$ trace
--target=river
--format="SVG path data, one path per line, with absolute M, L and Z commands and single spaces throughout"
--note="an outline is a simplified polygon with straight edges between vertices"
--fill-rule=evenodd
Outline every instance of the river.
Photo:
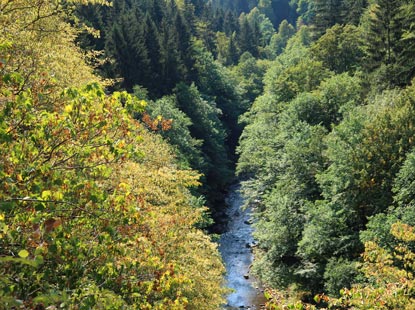
M 226 232 L 221 235 L 219 249 L 226 267 L 227 272 L 226 277 L 228 287 L 234 290 L 227 298 L 227 304 L 222 308 L 227 310 L 236 309 L 249 309 L 254 310 L 262 309 L 261 305 L 266 302 L 261 289 L 253 277 L 249 272 L 253 257 L 251 248 L 254 243 L 252 235 L 252 228 L 250 224 L 250 209 L 242 210 L 243 200 L 239 192 L 240 186 L 235 185 L 231 187 L 226 199 L 227 208 L 226 213 L 229 219 Z

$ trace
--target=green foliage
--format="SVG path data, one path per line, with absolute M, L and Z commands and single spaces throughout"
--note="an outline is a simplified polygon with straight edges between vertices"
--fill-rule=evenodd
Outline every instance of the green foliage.
M 353 72 L 361 66 L 364 54 L 363 39 L 363 35 L 360 29 L 352 25 L 340 26 L 338 24 L 327 30 L 326 33 L 322 36 L 312 45 L 311 50 L 312 55 L 317 59 L 324 62 L 325 65 L 333 71 L 337 73 L 348 72 Z
M 202 140 L 198 140 L 192 137 L 190 130 L 192 123 L 191 119 L 177 107 L 176 97 L 172 96 L 164 97 L 154 102 L 150 102 L 146 107 L 146 112 L 149 114 L 143 114 L 142 119 L 149 128 L 160 133 L 170 144 L 176 148 L 177 158 L 180 164 L 184 168 L 193 168 L 199 171 L 205 171 L 205 165 L 201 151 Z
M 263 47 L 267 45 L 270 41 L 271 37 L 275 31 L 273 25 L 269 19 L 265 14 L 261 13 L 259 9 L 255 8 L 247 15 L 247 19 L 251 26 L 251 28 L 255 29 L 255 27 L 258 27 L 259 33 L 259 41 L 258 43 L 259 47 Z
M 193 123 L 189 128 L 192 137 L 202 142 L 201 149 L 203 156 L 203 164 L 201 172 L 203 173 L 206 179 L 205 186 L 202 193 L 207 195 L 209 201 L 213 202 L 220 197 L 219 189 L 226 185 L 229 181 L 231 177 L 231 172 L 229 168 L 229 161 L 228 152 L 225 147 L 226 131 L 222 126 L 219 117 L 222 111 L 216 107 L 216 103 L 202 98 L 197 87 L 193 83 L 190 87 L 184 84 L 178 84 L 175 90 L 178 107 L 187 114 Z
M 197 168 L 204 184 L 199 193 L 205 194 L 209 203 L 220 201 L 221 193 L 231 179 L 235 148 L 240 156 L 236 171 L 244 179 L 243 192 L 254 209 L 256 246 L 254 272 L 269 285 L 288 289 L 302 301 L 286 301 L 291 298 L 270 289 L 269 308 L 313 309 L 303 301 L 311 301 L 313 292 L 341 296 L 337 299 L 318 294 L 313 302 L 334 308 L 409 308 L 412 302 L 413 236 L 411 225 L 415 219 L 413 208 L 414 155 L 413 151 L 415 91 L 409 85 L 414 75 L 414 5 L 412 1 L 357 0 L 223 1 L 135 1 L 118 0 L 103 8 L 93 1 L 82 7 L 78 1 L 29 4 L 27 0 L 18 0 L 19 9 L 13 9 L 13 0 L 2 4 L 4 37 L 0 41 L 1 95 L 5 98 L 0 117 L 0 138 L 4 159 L 1 163 L 2 204 L 0 232 L 2 244 L 3 300 L 12 306 L 23 300 L 24 306 L 72 304 L 81 308 L 198 309 L 217 309 L 224 291 L 220 288 L 222 267 L 215 248 L 197 228 L 207 222 L 203 197 L 192 197 L 198 176 L 190 170 L 179 170 L 171 155 L 176 156 L 182 169 Z M 107 96 L 72 42 L 76 34 L 83 48 L 101 50 L 101 56 L 92 59 L 102 75 L 113 79 L 110 90 L 136 87 L 137 99 L 122 91 Z M 76 33 L 64 20 L 84 31 Z M 141 118 L 141 125 L 131 119 L 130 115 Z M 69 13 L 78 10 L 79 20 Z
M 243 55 L 234 70 L 235 75 L 247 92 L 253 105 L 240 119 L 246 125 L 240 138 L 237 173 L 244 178 L 243 189 L 247 203 L 254 207 L 256 250 L 253 271 L 272 288 L 286 289 L 302 301 L 293 301 L 283 293 L 271 289 L 268 294 L 271 299 L 267 306 L 271 309 L 286 308 L 311 309 L 316 308 L 303 302 L 312 300 L 310 294 L 324 292 L 313 301 L 320 306 L 346 309 L 359 308 L 358 300 L 364 309 L 384 308 L 403 309 L 412 302 L 410 298 L 400 298 L 402 292 L 410 292 L 411 284 L 399 286 L 393 277 L 385 274 L 386 282 L 377 282 L 381 277 L 380 266 L 376 276 L 372 277 L 374 257 L 386 257 L 380 252 L 399 253 L 403 240 L 389 232 L 397 221 L 411 225 L 415 219 L 413 211 L 413 164 L 414 92 L 412 86 L 402 90 L 413 77 L 413 20 L 413 4 L 406 1 L 385 2 L 381 1 L 364 1 L 290 1 L 302 17 L 297 22 L 297 33 L 287 22 L 281 23 L 278 33 L 274 34 L 267 47 L 258 50 L 257 26 L 254 22 L 249 29 L 244 23 L 247 15 L 252 21 L 259 20 L 256 8 L 240 18 L 242 31 L 239 35 L 240 51 L 248 50 L 252 53 Z M 398 275 L 402 269 L 411 269 L 400 260 L 406 255 L 405 262 L 409 262 L 414 245 L 408 242 L 404 255 L 396 254 L 391 261 Z M 278 17 L 270 9 L 277 1 L 260 1 L 258 11 L 273 19 Z M 364 264 L 360 265 L 364 242 L 376 242 L 376 248 L 372 257 L 363 256 Z M 263 52 L 272 61 L 266 62 L 266 74 L 258 74 L 255 58 L 262 57 Z M 304 22 L 312 20 L 312 27 L 304 26 Z M 397 294 L 396 300 L 391 299 L 392 294 Z M 369 299 L 361 301 L 366 293 Z M 341 297 L 336 299 L 324 294 Z
M 2 230 L 7 232 L 2 238 L 2 256 L 13 259 L 15 253 L 28 264 L 25 268 L 14 259 L 2 266 L 2 278 L 8 285 L 4 293 L 6 305 L 11 305 L 6 300 L 23 300 L 29 308 L 29 302 L 53 305 L 64 303 L 70 305 L 77 304 L 86 309 L 99 308 L 103 305 L 108 309 L 115 309 L 121 306 L 143 309 L 152 305 L 157 308 L 174 307 L 181 309 L 189 303 L 197 308 L 199 295 L 193 292 L 188 283 L 197 279 L 186 276 L 186 269 L 195 263 L 191 255 L 184 266 L 177 262 L 185 248 L 197 247 L 204 242 L 202 235 L 191 227 L 197 218 L 189 219 L 188 212 L 196 212 L 186 207 L 189 197 L 180 187 L 196 184 L 194 176 L 164 166 L 162 160 L 167 160 L 168 151 L 160 149 L 161 143 L 142 131 L 121 107 L 116 95 L 107 99 L 99 86 L 91 85 L 84 89 L 68 89 L 62 97 L 62 105 L 55 105 L 56 111 L 50 112 L 30 103 L 34 97 L 24 92 L 17 96 L 14 102 L 23 102 L 10 110 L 3 110 L 3 120 L 12 130 L 6 134 L 14 138 L 2 140 L 3 159 L 1 203 L 7 217 Z M 155 146 L 159 154 L 150 160 L 146 158 Z M 173 218 L 180 223 L 180 229 L 169 224 Z M 155 213 L 160 206 L 165 210 L 158 217 Z M 135 240 L 141 240 L 134 250 L 130 249 Z M 197 244 L 187 243 L 186 235 L 193 240 Z M 29 107 L 31 114 L 25 113 Z
M 412 150 L 408 155 L 397 176 L 394 182 L 393 192 L 395 193 L 394 200 L 396 204 L 400 207 L 409 209 L 415 202 L 414 198 L 415 191 L 414 187 L 415 177 L 415 155 Z
M 258 20 L 253 20 L 252 25 L 245 14 L 241 14 L 239 18 L 239 30 L 237 40 L 240 51 L 244 52 L 248 52 L 254 56 L 254 57 L 258 57 L 259 53 L 259 49 L 260 31 L 259 27 Z
M 272 309 L 392 309 L 413 309 L 414 300 L 413 296 L 414 284 L 413 274 L 414 266 L 414 253 L 411 247 L 415 239 L 413 226 L 407 225 L 396 221 L 392 226 L 390 230 L 390 235 L 399 240 L 399 244 L 391 250 L 383 248 L 373 241 L 366 242 L 365 246 L 365 250 L 362 255 L 363 261 L 359 268 L 365 278 L 365 283 L 353 285 L 350 289 L 341 289 L 339 298 L 330 297 L 324 294 L 319 294 L 315 296 L 314 301 L 317 306 L 307 303 L 301 302 L 302 296 L 289 291 L 290 296 L 285 296 L 281 292 L 270 290 L 267 294 L 268 299 L 267 308 Z M 336 270 L 335 274 L 339 276 L 338 280 L 341 280 L 346 273 L 354 273 L 355 267 L 345 260 L 341 260 L 340 264 L 336 263 Z
M 368 4 L 367 0 L 311 0 L 306 1 L 299 1 L 304 5 L 303 11 L 306 18 L 311 18 L 313 26 L 316 32 L 317 37 L 323 35 L 327 30 L 335 25 L 358 25 L 362 15 Z
M 326 29 L 330 28 L 336 24 L 342 24 L 345 12 L 345 7 L 344 2 L 346 1 L 340 0 L 313 0 L 313 7 L 314 13 L 313 24 L 315 27 L 318 36 L 324 33 Z
M 219 147 L 226 149 L 225 156 L 217 151 L 215 156 L 222 157 L 223 164 L 229 159 L 233 159 L 234 153 L 240 133 L 242 129 L 238 121 L 239 116 L 247 110 L 248 106 L 248 102 L 242 98 L 241 93 L 236 81 L 231 74 L 229 70 L 213 59 L 212 55 L 204 48 L 200 41 L 196 41 L 193 46 L 195 58 L 194 70 L 198 73 L 195 83 L 200 92 L 202 98 L 217 106 L 218 110 L 218 115 L 221 125 L 216 126 L 215 130 L 220 132 L 223 126 L 225 133 L 221 135 L 227 136 L 226 143 Z M 182 101 L 182 106 L 183 108 L 187 101 Z M 226 178 L 226 172 L 221 178 Z M 195 120 L 191 117 L 194 122 Z
M 240 138 L 238 173 L 247 179 L 242 186 L 248 203 L 255 207 L 255 236 L 259 243 L 253 269 L 262 280 L 279 289 L 297 285 L 297 289 L 313 293 L 323 292 L 337 296 L 343 287 L 349 288 L 362 279 L 358 267 L 359 256 L 363 251 L 363 241 L 375 240 L 390 251 L 400 242 L 388 233 L 392 225 L 398 220 L 411 224 L 414 219 L 412 208 L 412 166 L 410 153 L 413 147 L 414 116 L 413 111 L 414 93 L 412 87 L 376 93 L 366 80 L 369 72 L 361 73 L 363 60 L 367 51 L 363 44 L 362 37 L 366 30 L 364 23 L 360 28 L 352 25 L 336 25 L 329 29 L 323 27 L 325 34 L 312 44 L 310 38 L 310 28 L 302 26 L 296 34 L 287 41 L 285 49 L 271 62 L 263 80 L 265 92 L 257 98 L 252 107 L 241 119 L 247 124 Z M 292 307 L 308 307 L 301 303 L 293 303 Z M 345 1 L 341 4 L 348 8 L 353 3 Z M 326 295 L 320 295 L 319 300 L 329 301 Z M 285 299 L 276 292 L 274 299 Z M 342 23 L 348 19 L 347 15 L 341 15 Z M 355 3 L 362 8 L 365 4 Z M 301 297 L 309 299 L 309 294 Z M 270 307 L 279 307 L 271 303 Z
M 398 221 L 405 224 L 412 224 L 415 219 L 415 215 L 413 211 L 413 192 L 412 188 L 413 184 L 413 175 L 415 170 L 414 163 L 414 156 L 412 150 L 407 156 L 394 181 L 392 190 L 394 194 L 393 198 L 394 202 L 393 206 L 389 207 L 387 213 L 381 213 L 371 217 L 367 225 L 367 229 L 361 233 L 361 238 L 363 242 L 374 241 L 380 246 L 391 250 L 398 245 L 398 241 L 390 233 L 391 226 Z
M 225 33 L 221 32 L 217 32 L 216 37 L 216 42 L 217 58 L 220 63 L 224 65 L 232 65 L 236 63 L 237 63 L 239 56 L 239 52 L 236 46 L 235 41 L 235 34 L 233 34 L 228 38 Z
M 335 197 L 337 201 L 342 201 L 350 207 L 361 212 L 363 216 L 369 216 L 386 209 L 392 201 L 391 184 L 393 179 L 404 159 L 406 153 L 411 147 L 411 138 L 413 134 L 413 116 L 412 99 L 405 94 L 392 93 L 384 93 L 382 98 L 378 98 L 372 105 L 358 109 L 336 128 L 327 140 L 328 144 L 327 156 L 331 163 L 326 172 L 318 178 L 323 189 L 323 194 L 326 198 Z
M 269 62 L 255 59 L 253 56 L 248 53 L 244 53 L 241 57 L 238 65 L 233 67 L 231 72 L 243 92 L 242 97 L 247 99 L 250 103 L 254 101 L 259 95 L 263 93 L 263 78 L 267 69 L 269 65 Z
M 308 58 L 299 61 L 295 66 L 291 66 L 281 72 L 276 80 L 266 85 L 272 92 L 278 102 L 288 102 L 295 98 L 298 93 L 311 91 L 317 87 L 323 79 L 328 77 L 330 73 L 321 63 Z
M 293 26 L 289 24 L 287 20 L 283 20 L 279 26 L 278 31 L 278 32 L 273 34 L 271 38 L 270 43 L 267 47 L 267 52 L 268 56 L 270 59 L 274 59 L 274 58 L 282 53 L 289 39 L 295 34 L 295 30 Z
M 301 38 L 299 34 L 292 39 L 287 48 L 271 65 L 265 76 L 265 94 L 258 98 L 251 109 L 245 116 L 247 124 L 241 137 L 239 149 L 241 153 L 238 166 L 239 173 L 251 178 L 242 185 L 248 202 L 256 206 L 254 214 L 257 220 L 255 236 L 259 243 L 254 270 L 262 279 L 276 287 L 286 287 L 293 283 L 298 283 L 304 288 L 316 292 L 323 287 L 325 267 L 331 256 L 342 255 L 346 257 L 353 247 L 359 248 L 359 236 L 348 227 L 349 218 L 353 218 L 353 210 L 350 214 L 339 207 L 334 210 L 330 204 L 320 201 L 322 190 L 316 176 L 325 171 L 327 164 L 324 154 L 326 146 L 324 140 L 329 131 L 360 104 L 362 95 L 360 79 L 346 74 L 334 75 L 321 63 L 307 57 L 309 49 L 302 44 Z M 332 265 L 333 274 L 329 271 L 326 275 L 331 282 L 330 289 L 334 288 L 336 266 Z M 354 273 L 350 273 L 341 281 L 350 283 Z
M 325 289 L 327 293 L 333 296 L 340 296 L 341 290 L 347 287 L 351 287 L 351 285 L 356 277 L 358 273 L 357 266 L 359 265 L 354 261 L 349 261 L 342 258 L 336 258 L 328 261 L 324 275 Z
M 387 1 L 379 0 L 370 7 L 367 13 L 368 17 L 367 36 L 367 62 L 368 70 L 374 74 L 373 78 L 378 89 L 383 89 L 398 86 L 404 86 L 409 84 L 413 76 L 413 63 L 412 59 L 409 55 L 413 53 L 414 44 L 412 35 L 413 31 L 413 13 L 414 4 L 406 1 Z
M 308 24 L 313 20 L 315 14 L 314 7 L 314 1 L 310 0 L 290 0 L 290 5 L 296 9 L 296 12 L 299 16 L 299 20 Z

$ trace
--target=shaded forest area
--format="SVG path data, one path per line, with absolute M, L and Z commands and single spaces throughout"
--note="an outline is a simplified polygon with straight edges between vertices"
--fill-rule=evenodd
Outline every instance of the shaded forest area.
M 415 2 L 410 0 L 211 0 L 92 0 L 86 1 L 2 0 L 0 7 L 0 155 L 0 303 L 5 308 L 44 309 L 50 306 L 74 309 L 218 309 L 224 301 L 223 267 L 216 246 L 204 231 L 221 232 L 222 200 L 227 186 L 237 178 L 242 180 L 242 190 L 247 203 L 253 207 L 256 246 L 253 271 L 267 286 L 268 309 L 314 309 L 409 309 L 414 303 L 415 234 L 414 230 L 415 164 L 414 145 L 415 123 Z
M 294 28 L 285 21 L 286 33 L 278 35 L 274 29 L 274 24 L 281 22 L 281 17 L 277 18 L 273 12 L 288 11 L 295 15 L 295 11 L 285 0 L 278 5 L 269 1 L 261 2 L 257 8 L 255 3 L 242 2 L 212 3 L 204 1 L 135 1 L 115 0 L 111 6 L 90 5 L 78 7 L 77 13 L 82 22 L 92 31 L 81 34 L 77 40 L 82 48 L 99 56 L 93 58 L 93 64 L 100 75 L 112 81 L 111 90 L 125 89 L 140 98 L 151 102 L 140 116 L 150 129 L 160 132 L 174 147 L 182 167 L 194 169 L 202 173 L 202 187 L 198 190 L 210 207 L 216 222 L 223 221 L 223 199 L 226 187 L 233 181 L 236 158 L 235 151 L 243 127 L 238 118 L 246 112 L 254 99 L 262 90 L 262 76 L 266 66 L 257 67 L 255 59 L 273 57 L 274 52 L 271 43 L 281 49 L 287 36 L 294 33 Z M 159 116 L 173 121 L 170 130 L 160 130 L 151 124 Z M 222 229 L 220 225 L 212 230 L 218 233 Z M 241 56 L 245 60 L 242 65 L 238 65 Z

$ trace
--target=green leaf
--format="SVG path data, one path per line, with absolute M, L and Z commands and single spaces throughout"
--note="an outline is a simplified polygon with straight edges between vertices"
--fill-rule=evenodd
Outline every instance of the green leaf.
M 19 263 L 37 268 L 38 266 L 37 262 L 34 261 L 29 259 L 12 257 L 13 256 L 7 256 L 3 257 L 0 257 L 0 263 L 5 263 L 9 262 L 14 263 Z

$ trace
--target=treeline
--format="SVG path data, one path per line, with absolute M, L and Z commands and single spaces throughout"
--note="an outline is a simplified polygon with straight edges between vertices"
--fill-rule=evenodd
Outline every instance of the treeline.
M 317 307 L 335 309 L 409 309 L 414 301 L 414 245 L 413 230 L 414 218 L 413 181 L 415 173 L 413 156 L 415 116 L 415 90 L 413 84 L 415 73 L 415 4 L 411 1 L 316 1 L 298 1 L 300 17 L 293 36 L 289 39 L 274 60 L 267 64 L 267 70 L 263 79 L 264 91 L 255 101 L 252 107 L 242 118 L 246 125 L 240 140 L 237 171 L 244 180 L 243 190 L 248 201 L 254 208 L 255 234 L 259 244 L 253 269 L 266 284 L 275 289 L 268 292 L 271 309 L 281 309 L 289 304 L 303 310 L 306 301 Z
M 85 63 L 83 52 L 73 43 L 80 25 L 73 13 L 82 1 L 45 1 L 18 0 L 0 2 L 0 163 L 0 309 L 219 309 L 226 291 L 223 285 L 223 266 L 216 246 L 198 227 L 205 227 L 206 218 L 202 200 L 191 194 L 199 183 L 198 172 L 178 167 L 173 148 L 146 127 L 159 126 L 166 131 L 171 124 L 169 120 L 157 118 L 147 122 L 134 119 L 136 113 L 144 113 L 147 103 L 124 91 L 108 93 L 103 83 Z M 180 96 L 193 97 L 197 90 L 195 86 L 181 86 Z M 208 116 L 216 113 L 206 101 L 193 103 L 203 109 Z M 183 116 L 183 124 L 189 121 Z
M 97 50 L 104 52 L 103 62 L 99 67 L 99 73 L 107 78 L 121 78 L 120 87 L 131 91 L 134 85 L 139 85 L 147 89 L 151 98 L 158 98 L 166 94 L 170 94 L 178 83 L 183 82 L 189 83 L 197 81 L 200 74 L 196 65 L 197 58 L 201 56 L 199 51 L 194 46 L 196 40 L 200 40 L 207 51 L 217 58 L 219 52 L 227 65 L 237 63 L 240 55 L 247 51 L 257 54 L 260 43 L 264 39 L 257 21 L 247 20 L 246 16 L 239 17 L 235 12 L 218 8 L 214 9 L 211 5 L 204 1 L 189 0 L 183 1 L 148 0 L 137 1 L 115 0 L 109 8 L 91 4 L 79 8 L 79 15 L 87 25 L 93 27 L 96 31 L 92 33 L 87 33 L 79 38 L 82 48 Z

